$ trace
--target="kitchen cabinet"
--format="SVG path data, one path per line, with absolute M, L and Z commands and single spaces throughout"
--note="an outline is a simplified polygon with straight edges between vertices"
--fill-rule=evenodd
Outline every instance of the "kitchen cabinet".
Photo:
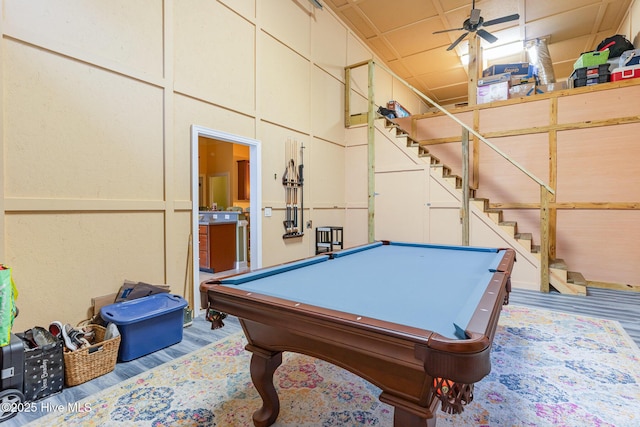
M 236 222 L 225 222 L 221 223 L 199 224 L 199 248 L 200 270 L 212 272 L 217 272 L 231 270 L 235 269 L 236 255 Z

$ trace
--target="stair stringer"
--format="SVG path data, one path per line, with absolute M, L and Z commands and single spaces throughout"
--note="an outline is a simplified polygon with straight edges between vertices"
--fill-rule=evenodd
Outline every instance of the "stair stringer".
M 385 129 L 389 141 L 406 155 L 410 156 L 415 163 L 429 164 L 429 179 L 436 179 L 445 187 L 454 198 L 460 204 L 462 196 L 461 178 L 450 174 L 451 170 L 416 141 L 411 138 L 406 132 L 391 120 L 384 118 L 384 129 L 377 128 L 383 134 Z M 538 270 L 535 281 L 521 281 L 522 286 L 515 286 L 530 289 L 537 280 L 538 285 L 534 289 L 539 290 L 540 266 L 539 254 L 533 252 L 531 233 L 518 233 L 516 222 L 501 221 L 501 212 L 479 207 L 476 203 L 471 203 L 470 208 L 470 215 L 478 221 L 483 222 L 485 226 L 502 235 L 503 242 L 514 250 L 527 260 L 533 268 Z M 569 271 L 563 260 L 553 260 L 550 266 L 549 277 L 550 285 L 563 294 L 586 295 L 586 281 L 580 273 Z M 488 236 L 480 239 L 478 244 L 473 242 L 474 234 L 470 225 L 470 240 L 472 245 L 498 246 L 502 244 L 499 240 L 487 245 L 481 242 L 493 240 Z M 473 190 L 470 190 L 470 197 L 474 197 Z M 529 276 L 527 273 L 521 276 Z M 517 277 L 513 277 L 514 283 Z
M 474 204 L 470 202 L 469 211 L 470 218 L 469 225 L 469 243 L 473 246 L 498 247 L 510 247 L 516 251 L 516 260 L 512 273 L 512 286 L 516 288 L 540 291 L 540 260 L 499 225 L 490 218 L 479 208 Z M 451 186 L 449 182 L 440 177 L 438 172 L 433 171 L 437 167 L 431 167 L 429 177 L 431 185 L 439 185 L 442 191 L 446 191 L 457 203 L 462 204 L 462 193 Z

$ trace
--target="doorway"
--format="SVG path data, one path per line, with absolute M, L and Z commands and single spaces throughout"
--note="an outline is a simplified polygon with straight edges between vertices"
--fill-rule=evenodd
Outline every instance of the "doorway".
M 251 248 L 251 268 L 258 268 L 262 266 L 261 228 L 260 213 L 262 204 L 261 195 L 261 143 L 257 140 L 195 125 L 191 127 L 191 143 L 192 221 L 192 236 L 193 272 L 194 295 L 199 295 L 199 264 L 198 225 L 200 208 L 204 199 L 210 200 L 210 187 L 214 182 L 209 179 L 218 175 L 204 177 L 199 170 L 199 140 L 204 137 L 226 143 L 248 146 L 249 150 L 249 162 L 250 167 L 249 174 L 249 221 L 251 225 L 251 231 L 249 239 L 249 244 Z M 229 194 L 228 173 L 227 175 L 226 193 L 228 198 L 223 207 L 228 209 L 233 199 Z

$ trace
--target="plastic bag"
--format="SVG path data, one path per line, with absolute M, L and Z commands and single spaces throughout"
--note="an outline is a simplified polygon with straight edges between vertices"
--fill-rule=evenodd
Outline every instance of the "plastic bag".
M 5 266 L 0 264 L 0 347 L 8 345 L 10 341 L 10 335 L 14 320 L 17 314 L 17 309 L 15 303 L 18 293 L 13 280 L 11 269 Z

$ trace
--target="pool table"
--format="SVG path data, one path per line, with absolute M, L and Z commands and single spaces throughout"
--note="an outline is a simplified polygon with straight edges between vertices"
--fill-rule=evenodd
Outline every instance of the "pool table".
M 383 241 L 202 283 L 200 288 L 203 307 L 239 318 L 248 342 L 246 349 L 252 353 L 250 365 L 251 378 L 263 401 L 263 406 L 252 415 L 256 427 L 273 425 L 279 413 L 279 399 L 273 383 L 274 372 L 282 362 L 282 351 L 289 351 L 306 354 L 340 366 L 365 379 L 381 389 L 380 400 L 394 406 L 394 427 L 435 426 L 437 406 L 449 413 L 458 413 L 473 399 L 473 386 L 490 372 L 490 350 L 502 305 L 507 303 L 510 290 L 510 276 L 515 259 L 514 249 L 502 249 L 421 244 Z

